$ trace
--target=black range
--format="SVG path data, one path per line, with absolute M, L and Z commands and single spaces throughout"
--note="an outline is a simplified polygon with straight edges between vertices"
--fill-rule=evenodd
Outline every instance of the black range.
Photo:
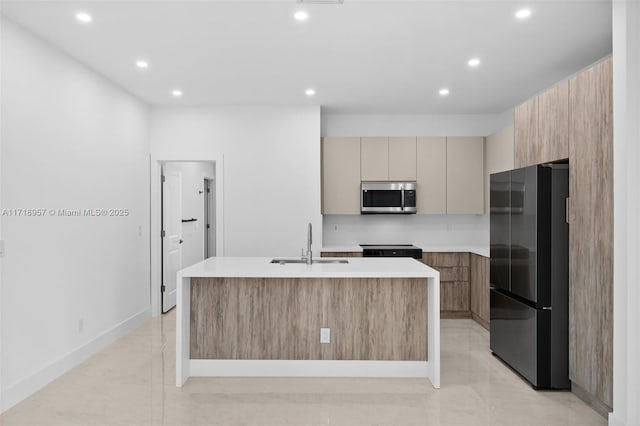
M 412 245 L 392 245 L 370 244 L 363 244 L 359 245 L 363 248 L 363 257 L 409 257 L 421 260 L 422 256 L 422 249 Z

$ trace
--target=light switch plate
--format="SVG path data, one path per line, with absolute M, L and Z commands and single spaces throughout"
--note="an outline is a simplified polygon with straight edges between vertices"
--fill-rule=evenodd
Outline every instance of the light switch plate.
M 330 342 L 330 328 L 321 328 L 320 331 L 320 343 L 323 344 L 329 344 Z

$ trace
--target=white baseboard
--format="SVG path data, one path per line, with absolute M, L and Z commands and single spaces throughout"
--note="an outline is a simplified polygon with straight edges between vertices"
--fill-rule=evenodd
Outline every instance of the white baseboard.
M 20 402 L 65 373 L 83 362 L 115 341 L 141 325 L 145 320 L 151 317 L 151 308 L 148 307 L 142 311 L 117 324 L 76 349 L 54 361 L 46 367 L 0 391 L 0 414 Z
M 615 412 L 609 414 L 608 421 L 608 426 L 627 426 L 625 422 L 618 418 L 619 417 L 615 415 Z
M 195 360 L 191 359 L 189 366 L 191 376 L 212 377 L 382 377 L 387 378 L 391 377 L 402 378 L 410 377 L 427 378 L 429 361 L 369 361 L 349 360 L 345 361 L 335 360 Z

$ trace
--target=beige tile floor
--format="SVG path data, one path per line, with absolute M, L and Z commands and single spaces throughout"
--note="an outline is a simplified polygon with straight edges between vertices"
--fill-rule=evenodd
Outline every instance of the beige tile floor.
M 36 425 L 59 426 L 164 425 L 349 425 L 394 425 L 503 425 L 513 426 L 544 425 L 574 426 L 606 425 L 604 419 L 569 392 L 536 392 L 489 353 L 488 332 L 470 320 L 442 320 L 442 388 L 436 391 L 426 379 L 223 378 L 191 378 L 183 389 L 175 388 L 175 312 L 150 321 L 0 416 L 1 426 Z

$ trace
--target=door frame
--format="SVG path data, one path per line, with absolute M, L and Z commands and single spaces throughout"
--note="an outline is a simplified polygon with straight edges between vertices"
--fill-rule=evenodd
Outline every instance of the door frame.
M 161 153 L 150 155 L 150 184 L 151 188 L 150 205 L 150 274 L 151 278 L 150 285 L 150 297 L 152 312 L 152 316 L 159 316 L 161 312 L 161 301 L 162 265 L 161 234 L 162 228 L 161 205 L 161 178 L 162 164 L 169 162 L 210 162 L 215 163 L 215 190 L 216 202 L 215 225 L 217 230 L 216 235 L 216 256 L 224 256 L 224 241 L 223 202 L 224 194 L 223 189 L 224 159 L 222 154 L 204 154 Z
M 203 178 L 203 207 L 202 205 L 203 213 L 203 256 L 205 259 L 210 256 L 211 243 L 210 245 L 211 235 L 211 227 L 206 227 L 210 224 L 214 226 L 214 237 L 215 235 L 215 229 L 216 219 L 215 215 L 210 208 L 212 194 L 210 193 L 213 192 L 213 203 L 215 208 L 216 203 L 215 180 L 215 176 L 209 176 L 205 175 Z M 207 188 L 213 188 L 208 194 L 207 192 Z M 214 247 L 215 256 L 217 256 L 217 251 Z

